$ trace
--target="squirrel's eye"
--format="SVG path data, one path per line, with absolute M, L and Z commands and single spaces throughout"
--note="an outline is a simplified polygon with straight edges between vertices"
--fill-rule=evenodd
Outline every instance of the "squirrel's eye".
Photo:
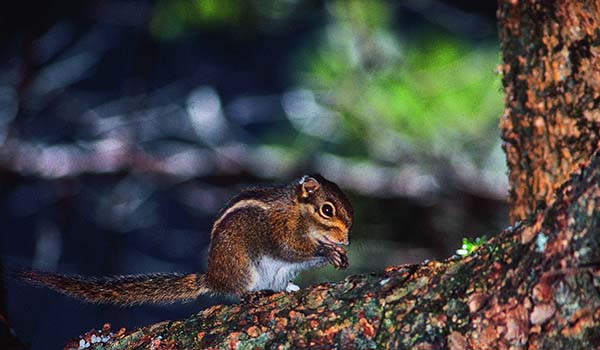
M 335 212 L 335 210 L 332 204 L 328 203 L 324 203 L 320 208 L 320 211 L 321 215 L 327 218 L 331 218 L 334 216 Z

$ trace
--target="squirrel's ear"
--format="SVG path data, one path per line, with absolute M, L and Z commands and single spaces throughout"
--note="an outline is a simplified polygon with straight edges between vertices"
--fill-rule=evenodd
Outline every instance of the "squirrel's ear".
M 301 192 L 300 194 L 302 198 L 307 198 L 320 188 L 320 183 L 314 178 L 307 175 L 306 175 L 301 178 L 299 182 L 301 187 Z

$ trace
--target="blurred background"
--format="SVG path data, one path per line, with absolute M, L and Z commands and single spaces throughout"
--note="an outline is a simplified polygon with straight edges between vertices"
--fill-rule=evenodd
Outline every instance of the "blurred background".
M 243 186 L 287 182 L 306 173 L 319 173 L 339 184 L 352 200 L 356 214 L 349 254 L 351 268 L 341 273 L 328 267 L 301 274 L 299 285 L 340 280 L 347 274 L 381 271 L 384 266 L 448 257 L 460 248 L 462 238 L 497 234 L 507 223 L 505 159 L 501 150 L 497 122 L 503 106 L 500 79 L 495 71 L 500 57 L 496 32 L 495 1 L 440 1 L 231 0 L 87 1 L 61 0 L 51 2 L 23 1 L 0 5 L 0 107 L 0 257 L 5 269 L 20 266 L 87 276 L 177 271 L 184 272 L 205 271 L 210 227 L 219 208 Z M 67 340 L 110 321 L 114 329 L 135 327 L 167 319 L 183 318 L 223 299 L 204 297 L 191 304 L 125 308 L 91 305 L 9 280 L 4 282 L 1 308 L 20 339 L 35 349 L 61 348 Z

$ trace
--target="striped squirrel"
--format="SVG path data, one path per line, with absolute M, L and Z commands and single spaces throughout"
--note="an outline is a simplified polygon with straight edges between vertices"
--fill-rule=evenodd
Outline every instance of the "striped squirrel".
M 203 294 L 225 294 L 240 297 L 257 291 L 268 290 L 277 291 L 298 289 L 290 281 L 301 270 L 324 265 L 328 262 L 338 269 L 345 269 L 348 265 L 346 250 L 341 246 L 349 244 L 349 233 L 353 220 L 353 209 L 348 199 L 336 184 L 318 175 L 305 176 L 285 186 L 246 189 L 231 199 L 218 215 L 212 227 L 207 272 L 188 274 L 167 273 L 94 278 L 62 275 L 22 269 L 16 273 L 20 278 L 30 283 L 45 286 L 58 292 L 90 302 L 123 305 L 133 305 L 145 303 L 170 303 L 180 301 L 190 301 Z

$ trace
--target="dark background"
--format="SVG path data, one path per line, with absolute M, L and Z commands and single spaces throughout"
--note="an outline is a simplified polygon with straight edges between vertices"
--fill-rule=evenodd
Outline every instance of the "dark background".
M 339 184 L 352 200 L 356 214 L 349 255 L 351 268 L 341 273 L 328 267 L 301 274 L 299 285 L 342 279 L 347 274 L 381 270 L 385 266 L 447 257 L 460 248 L 462 238 L 494 234 L 507 224 L 505 164 L 496 127 L 502 108 L 501 86 L 495 68 L 499 61 L 494 2 L 448 1 L 234 1 L 172 1 L 24 1 L 1 5 L 0 12 L 0 259 L 7 270 L 20 266 L 87 276 L 177 271 L 184 272 L 205 271 L 209 230 L 218 210 L 238 189 L 251 184 L 287 182 L 306 173 L 320 173 Z M 34 349 L 60 348 L 69 339 L 109 321 L 114 329 L 135 327 L 163 320 L 183 318 L 212 304 L 230 300 L 204 297 L 193 303 L 164 306 L 121 307 L 90 305 L 7 279 L 2 309 L 19 338 Z

